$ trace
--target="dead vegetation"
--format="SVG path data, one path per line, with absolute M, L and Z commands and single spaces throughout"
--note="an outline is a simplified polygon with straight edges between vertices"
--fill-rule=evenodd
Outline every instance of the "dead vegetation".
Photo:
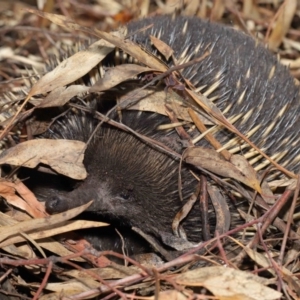
M 300 297 L 298 274 L 299 237 L 298 232 L 298 207 L 299 181 L 295 175 L 267 157 L 268 162 L 285 176 L 269 177 L 270 169 L 260 165 L 264 172 L 259 176 L 243 157 L 232 154 L 211 135 L 207 133 L 206 138 L 219 153 L 188 147 L 181 158 L 205 171 L 232 190 L 239 201 L 244 197 L 256 203 L 255 209 L 240 212 L 246 222 L 228 232 L 216 231 L 215 238 L 200 244 L 179 257 L 155 266 L 144 257 L 140 262 L 111 251 L 100 253 L 91 248 L 87 242 L 71 234 L 77 229 L 107 226 L 101 222 L 74 220 L 89 204 L 64 213 L 48 216 L 43 206 L 24 184 L 16 178 L 17 171 L 0 179 L 0 194 L 9 205 L 2 205 L 0 221 L 1 277 L 3 299 L 88 299 L 97 297 L 104 299 L 212 299 L 296 299 Z M 170 13 L 179 8 L 181 14 L 193 15 L 233 25 L 266 43 L 280 58 L 284 64 L 289 65 L 295 80 L 299 79 L 299 6 L 296 1 L 182 1 L 122 1 L 55 1 L 48 0 L 39 11 L 34 3 L 1 1 L 0 56 L 1 126 L 1 139 L 6 147 L 13 146 L 0 156 L 0 163 L 33 168 L 41 164 L 74 179 L 82 180 L 87 175 L 82 162 L 85 144 L 81 142 L 33 139 L 48 128 L 49 122 L 43 123 L 31 117 L 37 109 L 49 109 L 66 105 L 73 96 L 104 92 L 129 79 L 146 72 L 152 76 L 145 84 L 120 99 L 119 107 L 151 111 L 168 115 L 173 124 L 178 122 L 177 115 L 185 122 L 193 122 L 200 132 L 205 132 L 207 125 L 194 108 L 182 105 L 186 97 L 195 105 L 202 108 L 208 115 L 247 142 L 262 155 L 264 154 L 223 117 L 221 112 L 202 95 L 196 94 L 187 83 L 178 82 L 174 73 L 185 66 L 169 69 L 157 59 L 133 43 L 124 42 L 125 33 L 122 28 L 113 34 L 106 33 L 131 20 L 144 16 Z M 102 61 L 116 46 L 144 64 L 120 65 L 109 70 L 104 78 L 89 85 L 80 84 L 80 79 Z M 92 36 L 99 39 L 85 51 L 79 51 L 65 60 L 52 71 L 45 71 L 46 62 L 78 42 L 88 42 Z M 152 40 L 156 47 L 167 57 L 172 55 L 172 50 L 158 40 Z M 217 214 L 222 228 L 226 227 L 226 216 L 221 208 Z M 166 88 L 153 92 L 151 85 L 161 80 Z M 109 260 L 113 256 L 124 259 L 124 265 L 119 265 Z M 114 122 L 98 112 L 95 116 L 101 121 Z M 161 145 L 154 145 L 174 156 L 181 157 Z M 87 109 L 83 104 L 71 104 L 72 109 Z M 181 126 L 178 134 L 183 137 L 186 133 Z M 205 267 L 192 268 L 196 261 Z M 56 240 L 57 235 L 67 233 L 63 239 Z M 125 130 L 130 130 L 121 124 L 114 124 Z M 83 265 L 87 260 L 93 268 Z M 271 181 L 262 183 L 268 176 Z M 166 103 L 166 91 L 170 94 Z

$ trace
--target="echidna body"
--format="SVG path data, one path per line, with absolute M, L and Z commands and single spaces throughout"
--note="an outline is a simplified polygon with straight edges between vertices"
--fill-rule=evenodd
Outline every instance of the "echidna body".
M 226 110 L 225 116 L 230 117 L 239 114 L 245 115 L 234 124 L 245 134 L 254 128 L 260 128 L 249 138 L 269 154 L 284 153 L 293 148 L 281 161 L 295 171 L 299 168 L 298 149 L 299 139 L 296 128 L 300 125 L 299 114 L 299 90 L 286 68 L 280 64 L 270 52 L 250 37 L 230 28 L 193 18 L 161 16 L 147 19 L 129 24 L 129 34 L 147 26 L 153 24 L 152 28 L 133 35 L 132 39 L 157 54 L 150 44 L 149 34 L 157 36 L 174 50 L 179 63 L 201 56 L 208 49 L 212 52 L 206 59 L 183 70 L 182 74 L 193 83 L 195 87 L 214 100 L 216 105 L 222 110 Z M 114 220 L 119 220 L 131 226 L 136 226 L 145 232 L 156 235 L 164 233 L 172 233 L 171 222 L 184 203 L 180 201 L 178 193 L 178 163 L 131 135 L 106 125 L 97 134 L 85 153 L 85 163 L 89 176 L 78 188 L 66 195 L 54 197 L 47 205 L 50 211 L 61 211 L 93 199 L 94 203 L 91 209 L 99 215 L 105 215 Z M 166 118 L 152 113 L 152 126 L 148 118 L 142 119 L 145 113 L 124 112 L 124 122 L 136 130 L 153 138 L 161 139 L 162 133 L 158 134 L 155 129 L 158 124 L 166 122 Z M 195 205 L 183 224 L 190 240 L 198 242 L 201 238 L 201 222 L 198 205 Z M 82 126 L 81 122 L 73 126 L 65 122 L 64 129 L 58 130 L 56 136 L 67 137 L 70 131 L 72 138 L 78 139 L 89 134 L 81 134 L 93 126 Z M 183 191 L 185 203 L 195 189 L 195 181 L 186 168 L 184 172 L 184 184 Z M 222 143 L 227 142 L 233 135 L 223 129 L 218 132 L 217 137 Z M 211 214 L 213 220 L 215 214 Z

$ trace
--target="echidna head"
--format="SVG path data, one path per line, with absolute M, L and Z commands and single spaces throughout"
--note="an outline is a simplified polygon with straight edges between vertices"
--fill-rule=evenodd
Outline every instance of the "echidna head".
M 131 226 L 146 226 L 145 231 L 149 229 L 162 230 L 172 229 L 170 223 L 181 205 L 178 195 L 178 164 L 166 155 L 155 150 L 132 135 L 113 128 L 103 128 L 94 139 L 93 143 L 89 146 L 85 154 L 85 165 L 89 174 L 87 179 L 76 189 L 65 196 L 57 196 L 47 203 L 47 209 L 51 212 L 58 212 L 95 200 L 88 210 L 107 217 L 124 221 Z

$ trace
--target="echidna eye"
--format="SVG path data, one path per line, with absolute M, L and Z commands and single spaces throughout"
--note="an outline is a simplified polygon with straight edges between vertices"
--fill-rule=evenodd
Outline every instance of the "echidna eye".
M 133 186 L 130 185 L 125 188 L 123 188 L 120 194 L 120 198 L 121 197 L 126 200 L 130 199 L 133 195 Z
M 120 197 L 121 197 L 126 200 L 128 200 L 130 196 L 130 192 L 128 190 L 124 190 L 124 191 L 120 193 Z

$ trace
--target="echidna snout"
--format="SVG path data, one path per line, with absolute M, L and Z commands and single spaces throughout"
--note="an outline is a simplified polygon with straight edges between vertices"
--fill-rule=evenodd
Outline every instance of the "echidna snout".
M 123 189 L 119 191 L 117 190 L 113 191 L 110 187 L 110 185 L 98 176 L 96 176 L 100 174 L 93 174 L 87 178 L 84 184 L 78 188 L 74 189 L 74 191 L 67 194 L 66 193 L 52 196 L 46 203 L 46 208 L 47 212 L 52 213 L 58 213 L 63 212 L 81 205 L 93 200 L 93 204 L 86 211 L 97 212 L 101 212 L 101 214 L 111 214 L 117 216 L 122 216 L 127 211 L 126 207 L 129 206 L 130 200 L 129 190 Z M 93 180 L 94 175 L 97 179 L 97 184 L 95 187 Z M 125 201 L 128 200 L 125 207 L 123 207 L 125 203 L 122 204 L 122 201 Z

